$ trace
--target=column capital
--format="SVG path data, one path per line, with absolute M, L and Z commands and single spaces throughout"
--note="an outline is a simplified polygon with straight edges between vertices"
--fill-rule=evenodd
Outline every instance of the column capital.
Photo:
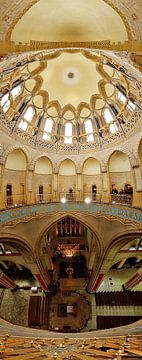
M 103 173 L 107 173 L 107 164 L 103 161 L 102 160 L 101 167 L 101 172 Z

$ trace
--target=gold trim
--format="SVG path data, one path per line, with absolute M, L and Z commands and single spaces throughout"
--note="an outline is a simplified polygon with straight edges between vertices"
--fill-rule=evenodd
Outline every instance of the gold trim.
M 34 44 L 31 41 L 30 44 L 16 44 L 13 42 L 8 42 L 0 41 L 0 56 L 2 55 L 5 57 L 6 54 L 13 53 L 20 53 L 41 51 L 48 50 L 54 50 L 58 52 L 56 56 L 60 56 L 60 51 L 59 52 L 57 50 L 61 50 L 64 49 L 64 51 L 72 53 L 75 52 L 82 51 L 86 49 L 95 50 L 101 50 L 116 51 L 123 52 L 121 51 L 134 52 L 142 52 L 142 42 L 132 41 L 133 42 L 126 41 L 123 43 L 120 42 L 116 43 L 114 42 L 112 43 L 109 41 L 81 42 L 41 42 L 35 41 Z M 31 54 L 27 54 L 28 57 Z

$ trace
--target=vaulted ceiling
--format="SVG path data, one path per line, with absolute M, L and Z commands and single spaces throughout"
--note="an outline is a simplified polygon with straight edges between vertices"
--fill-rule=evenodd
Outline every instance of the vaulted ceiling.
M 55 0 L 51 1 L 41 0 L 12 0 L 12 7 L 10 0 L 0 0 L 0 40 L 10 39 L 13 28 L 16 25 L 11 38 L 19 42 L 21 36 L 21 41 L 28 41 L 31 37 L 36 36 L 36 39 L 52 41 L 56 38 L 56 41 L 60 41 L 64 39 L 64 41 L 77 41 L 96 40 L 103 40 L 109 37 L 114 41 L 118 40 L 123 41 L 127 40 L 127 34 L 130 40 L 131 39 L 138 41 L 142 40 L 142 33 L 141 29 L 142 23 L 142 4 L 141 0 L 90 0 L 86 2 L 82 0 L 75 2 L 75 0 L 71 1 Z M 25 32 L 26 28 L 26 33 L 22 33 L 23 30 Z

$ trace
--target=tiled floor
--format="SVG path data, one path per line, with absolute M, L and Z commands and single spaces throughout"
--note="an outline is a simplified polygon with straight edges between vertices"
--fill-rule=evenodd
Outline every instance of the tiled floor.
M 90 305 L 85 296 L 77 293 L 66 294 L 64 294 L 60 290 L 56 295 L 51 297 L 49 305 L 49 329 L 53 330 L 70 331 L 76 331 L 82 329 L 86 324 L 89 318 L 91 313 L 91 309 Z M 71 306 L 68 309 L 67 306 Z M 62 306 L 64 303 L 64 307 Z

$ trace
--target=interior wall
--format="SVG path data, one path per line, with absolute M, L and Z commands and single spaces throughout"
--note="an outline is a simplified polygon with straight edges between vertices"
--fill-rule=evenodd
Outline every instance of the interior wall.
M 26 172 L 24 171 L 17 171 L 13 170 L 5 169 L 3 183 L 5 194 L 5 198 L 6 196 L 6 188 L 7 184 L 12 185 L 12 195 L 13 203 L 19 203 L 25 200 L 26 184 Z
M 43 187 L 43 193 L 46 194 L 51 194 L 52 190 L 52 174 L 46 174 L 48 175 L 40 174 L 34 174 L 34 190 L 35 194 L 38 194 L 39 192 L 39 186 L 42 185 Z
M 65 159 L 67 160 L 62 161 L 61 165 L 60 163 L 59 174 L 62 175 L 67 176 L 71 176 L 76 174 L 76 170 L 75 165 L 73 161 L 69 159 Z
M 59 192 L 69 192 L 69 189 L 72 188 L 74 192 L 76 189 L 76 170 L 75 165 L 73 161 L 69 159 L 65 159 L 61 164 L 59 170 Z
M 50 174 L 52 174 L 52 165 L 50 161 L 47 157 L 43 156 L 44 157 L 39 158 L 36 163 L 35 166 L 35 173 L 38 174 L 45 174 L 43 175 L 47 174 L 45 175 Z
M 20 149 L 16 149 L 12 151 L 7 157 L 5 165 L 5 168 L 8 169 L 22 171 L 26 170 L 27 166 L 26 156 L 25 156 L 24 152 Z
M 4 171 L 3 182 L 3 183 L 5 195 L 6 198 L 6 186 L 11 184 L 12 188 L 12 202 L 16 204 L 21 203 L 27 199 L 25 199 L 26 187 L 26 175 L 27 161 L 26 156 L 22 150 L 20 149 L 14 149 L 7 157 Z
M 69 189 L 72 188 L 74 192 L 76 189 L 76 176 L 74 175 L 71 176 L 67 175 L 59 175 L 59 191 L 62 192 L 69 192 Z
M 84 193 L 92 193 L 92 185 L 96 185 L 97 189 L 97 193 L 99 194 L 102 190 L 102 188 L 101 175 L 83 175 L 83 189 Z
M 100 164 L 98 160 L 97 162 L 97 160 L 93 158 L 90 158 L 88 159 L 84 162 L 82 171 L 84 175 L 97 175 L 101 173 Z
M 116 187 L 119 192 L 122 189 L 124 189 L 124 185 L 127 184 L 131 184 L 133 187 L 133 180 L 132 171 L 129 159 L 127 155 L 119 151 L 115 151 L 110 158 L 108 166 L 109 170 L 110 182 L 110 188 L 114 183 Z
M 92 185 L 96 185 L 97 189 L 97 193 L 100 193 L 102 190 L 101 173 L 100 163 L 94 158 L 89 158 L 84 162 L 82 170 L 83 176 L 83 192 L 86 193 L 92 193 Z

